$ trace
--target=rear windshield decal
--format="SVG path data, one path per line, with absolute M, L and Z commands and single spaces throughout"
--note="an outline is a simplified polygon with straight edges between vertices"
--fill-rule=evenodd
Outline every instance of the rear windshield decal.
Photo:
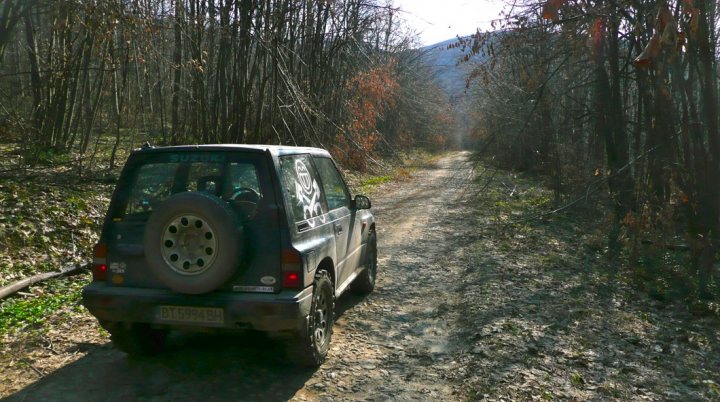
M 211 154 L 203 153 L 186 153 L 170 154 L 170 162 L 176 163 L 177 162 L 189 163 L 200 162 L 224 162 L 226 158 L 224 154 L 219 154 L 215 153 Z

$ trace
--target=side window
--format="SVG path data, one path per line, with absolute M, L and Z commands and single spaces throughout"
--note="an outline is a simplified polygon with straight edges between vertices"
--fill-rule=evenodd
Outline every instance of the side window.
M 328 207 L 331 210 L 348 206 L 350 200 L 348 191 L 336 167 L 330 158 L 315 158 L 316 165 L 321 179 L 324 192 L 326 196 Z
M 172 194 L 175 175 L 179 165 L 178 163 L 158 163 L 156 164 L 147 164 L 140 167 L 137 172 L 131 190 L 125 210 L 125 215 L 131 215 L 146 212 L 151 212 L 154 207 Z
M 283 192 L 291 207 L 292 219 L 297 223 L 305 221 L 312 227 L 324 222 L 325 218 L 324 214 L 327 212 L 318 182 L 317 178 L 317 174 L 308 155 L 299 155 L 280 158 Z

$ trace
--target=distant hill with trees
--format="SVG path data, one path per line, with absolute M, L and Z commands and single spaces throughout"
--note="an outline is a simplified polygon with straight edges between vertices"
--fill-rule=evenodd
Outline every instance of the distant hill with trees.
M 428 66 L 439 87 L 443 90 L 454 111 L 456 129 L 453 138 L 458 144 L 466 146 L 471 143 L 470 136 L 472 129 L 477 123 L 477 119 L 473 112 L 473 98 L 481 96 L 479 87 L 471 84 L 472 73 L 488 61 L 488 55 L 480 52 L 472 52 L 473 44 L 475 40 L 475 36 L 464 36 L 450 39 L 421 48 L 423 62 Z

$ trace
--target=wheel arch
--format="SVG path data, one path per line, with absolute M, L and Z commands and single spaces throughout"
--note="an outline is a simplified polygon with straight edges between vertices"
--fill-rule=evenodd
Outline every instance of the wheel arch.
M 333 288 L 337 286 L 336 278 L 335 269 L 334 263 L 330 257 L 326 257 L 317 265 L 316 271 L 323 270 L 327 271 L 331 278 L 333 284 Z

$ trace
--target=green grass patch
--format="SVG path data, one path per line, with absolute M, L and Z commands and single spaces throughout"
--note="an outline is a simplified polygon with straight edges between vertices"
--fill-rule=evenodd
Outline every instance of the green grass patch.
M 358 187 L 360 194 L 371 194 L 381 185 L 393 181 L 395 176 L 391 173 L 392 174 L 388 174 L 379 176 L 370 176 L 364 177 Z
M 571 383 L 577 387 L 582 386 L 585 382 L 584 378 L 583 378 L 579 373 L 575 372 L 571 374 L 570 379 L 571 379 Z
M 362 184 L 362 186 L 370 186 L 379 185 L 388 182 L 392 180 L 392 176 L 388 175 L 383 175 L 385 176 L 381 176 L 371 177 L 365 180 Z
M 40 150 L 28 149 L 23 152 L 23 155 L 25 162 L 31 165 L 50 166 L 69 163 L 72 159 L 72 155 L 70 153 L 57 150 L 51 148 Z
M 12 298 L 5 301 L 0 304 L 0 336 L 10 333 L 14 333 L 29 328 L 37 328 L 42 327 L 48 317 L 59 310 L 70 307 L 80 309 L 80 287 L 76 288 L 62 293 L 54 293 L 42 294 L 35 297 L 23 298 Z
M 404 154 L 397 158 L 393 158 L 382 161 L 385 168 L 374 171 L 360 172 L 343 169 L 343 173 L 353 193 L 371 196 L 381 187 L 387 183 L 404 181 L 410 179 L 413 171 L 420 167 L 432 164 L 434 160 L 440 157 L 440 156 L 423 151 L 415 151 L 410 153 Z
M 493 171 L 478 175 L 476 179 L 476 186 L 483 189 L 483 194 L 479 195 L 480 202 L 485 202 L 483 206 L 494 213 L 488 215 L 487 210 L 479 211 L 483 215 L 495 217 L 498 224 L 514 224 L 528 219 L 532 219 L 555 209 L 552 192 L 547 188 L 537 185 L 536 178 L 519 173 L 515 173 L 504 171 Z M 480 167 L 477 171 L 484 171 Z

